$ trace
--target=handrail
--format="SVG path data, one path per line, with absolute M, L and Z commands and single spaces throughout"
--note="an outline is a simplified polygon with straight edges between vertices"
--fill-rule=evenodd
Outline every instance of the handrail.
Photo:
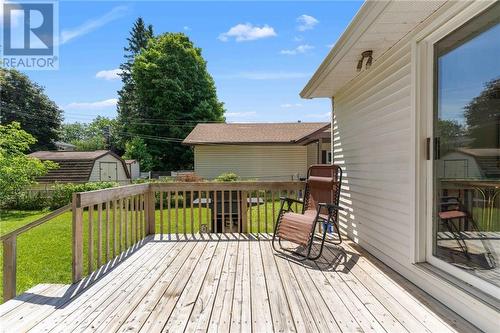
M 71 204 L 67 204 L 36 220 L 19 228 L 8 233 L 0 237 L 0 241 L 3 241 L 14 236 L 17 236 L 35 227 L 47 222 L 56 217 L 66 212 L 71 210 Z
M 68 211 L 72 208 L 70 203 L 36 220 L 7 234 L 0 237 L 0 240 L 3 244 L 3 298 L 5 302 L 15 297 L 16 293 L 16 282 L 17 260 L 17 249 L 16 245 L 17 241 L 17 236 L 33 228 L 43 224 Z

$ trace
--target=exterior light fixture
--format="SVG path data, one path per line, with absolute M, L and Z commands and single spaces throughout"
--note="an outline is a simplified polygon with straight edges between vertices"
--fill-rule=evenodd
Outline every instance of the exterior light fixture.
M 361 53 L 361 59 L 358 61 L 357 68 L 356 68 L 358 72 L 360 72 L 362 68 L 364 59 L 367 58 L 366 64 L 364 68 L 369 69 L 372 64 L 373 58 L 372 56 L 373 52 L 372 50 L 368 50 Z

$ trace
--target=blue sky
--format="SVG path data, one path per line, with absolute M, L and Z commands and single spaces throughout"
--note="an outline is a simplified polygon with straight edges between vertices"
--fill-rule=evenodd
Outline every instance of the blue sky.
M 59 71 L 25 71 L 32 79 L 45 87 L 47 93 L 65 112 L 65 122 L 81 121 L 88 122 L 98 115 L 112 117 L 116 116 L 115 103 L 122 82 L 117 78 L 114 71 L 123 60 L 123 51 L 130 28 L 137 17 L 142 16 L 147 23 L 153 24 L 156 34 L 167 32 L 184 32 L 192 39 L 196 46 L 201 47 L 210 72 L 215 79 L 219 99 L 225 103 L 227 121 L 236 122 L 319 121 L 328 120 L 329 100 L 302 100 L 299 96 L 300 91 L 363 3 L 354 1 L 302 2 L 175 2 L 61 1 L 59 5 L 59 21 L 61 44 L 59 48 Z

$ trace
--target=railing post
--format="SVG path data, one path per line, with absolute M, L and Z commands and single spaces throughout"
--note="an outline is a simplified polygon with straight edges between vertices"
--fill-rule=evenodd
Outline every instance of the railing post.
M 3 241 L 3 298 L 4 302 L 8 301 L 16 296 L 16 261 L 17 257 L 16 252 L 16 235 L 11 236 Z
M 156 233 L 155 226 L 155 195 L 154 191 L 150 189 L 146 194 L 147 200 L 147 216 L 148 234 L 154 234 Z
M 77 193 L 73 193 L 72 206 L 72 278 L 73 284 L 77 282 L 82 279 L 83 265 L 83 209 L 80 205 L 80 195 Z

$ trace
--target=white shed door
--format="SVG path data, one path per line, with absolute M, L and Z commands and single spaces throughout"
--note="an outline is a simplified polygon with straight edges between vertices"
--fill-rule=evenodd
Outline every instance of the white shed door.
M 115 162 L 100 162 L 100 180 L 103 181 L 116 181 L 117 179 L 117 163 Z

